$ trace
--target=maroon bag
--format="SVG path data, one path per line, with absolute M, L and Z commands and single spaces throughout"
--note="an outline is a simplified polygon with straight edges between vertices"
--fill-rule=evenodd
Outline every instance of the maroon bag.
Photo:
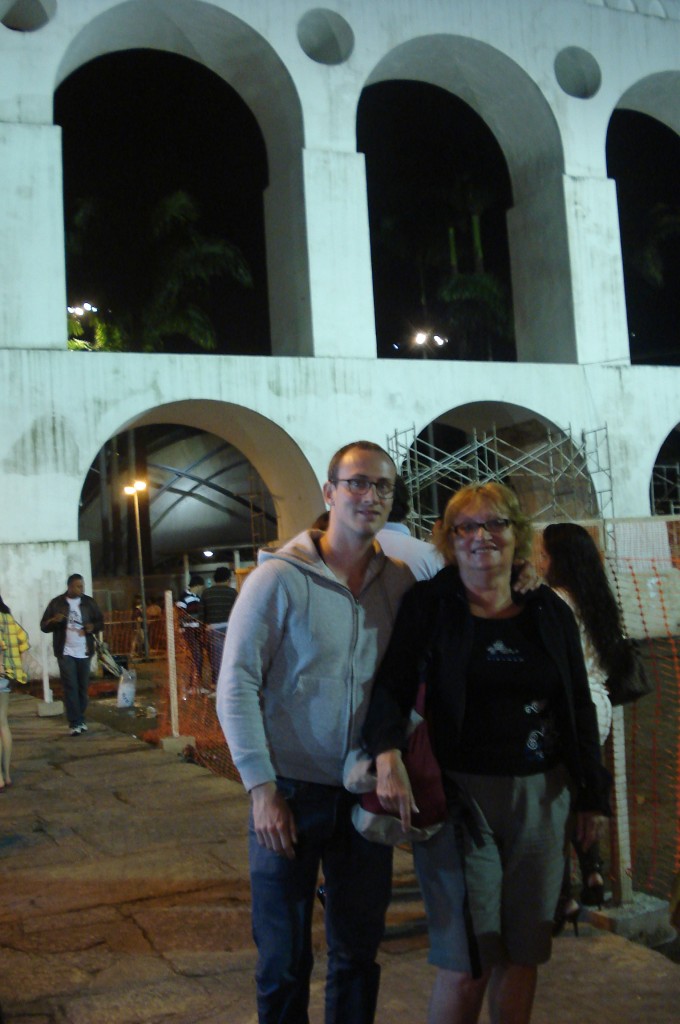
M 409 735 L 403 759 L 409 778 L 418 812 L 412 815 L 412 828 L 405 832 L 398 817 L 384 810 L 374 790 L 363 792 L 353 810 L 353 822 L 358 831 L 367 839 L 391 845 L 406 841 L 424 841 L 439 831 L 446 817 L 447 803 L 440 768 L 432 749 L 428 724 L 425 715 L 426 684 L 423 680 L 419 685 L 412 717 L 417 723 Z

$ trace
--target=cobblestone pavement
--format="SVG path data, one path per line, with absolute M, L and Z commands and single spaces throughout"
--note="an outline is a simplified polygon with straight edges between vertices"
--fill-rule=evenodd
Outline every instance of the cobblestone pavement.
M 254 955 L 250 939 L 246 844 L 247 799 L 239 786 L 93 720 L 88 733 L 71 739 L 63 718 L 38 718 L 33 697 L 14 694 L 9 707 L 14 741 L 13 787 L 0 796 L 0 1001 L 8 1024 L 255 1024 L 253 979 Z M 679 1020 L 680 968 L 655 952 L 609 933 L 585 927 L 578 938 L 567 934 L 556 941 L 553 959 L 541 972 L 533 1024 L 627 1024 L 634 1021 L 668 1024 Z M 419 903 L 396 901 L 381 959 L 384 970 L 377 1024 L 424 1023 L 433 970 L 426 963 L 426 939 L 401 926 L 422 913 Z M 319 953 L 312 986 L 311 1022 L 322 1022 L 324 956 L 321 909 L 315 919 L 315 943 Z M 396 881 L 407 888 L 411 878 L 410 854 L 396 851 Z

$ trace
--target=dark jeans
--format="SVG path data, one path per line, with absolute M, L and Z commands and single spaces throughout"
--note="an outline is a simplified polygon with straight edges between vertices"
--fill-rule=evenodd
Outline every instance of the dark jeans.
M 216 689 L 220 670 L 222 657 L 226 636 L 226 626 L 217 628 L 211 627 L 206 630 L 206 643 L 209 661 L 211 668 L 211 677 L 213 688 Z
M 88 704 L 88 689 L 91 661 L 89 657 L 77 658 L 67 655 L 57 658 L 59 667 L 67 718 L 71 729 L 84 723 L 85 714 Z
M 183 636 L 191 656 L 193 662 L 194 668 L 191 675 L 190 685 L 200 686 L 202 681 L 203 657 L 204 659 L 203 644 L 203 630 L 199 627 L 184 627 L 183 632 Z
M 295 817 L 299 840 L 294 861 L 278 855 L 259 845 L 250 820 L 250 856 L 253 932 L 259 955 L 256 974 L 259 1024 L 308 1024 L 309 980 L 313 964 L 311 921 L 320 864 L 323 870 L 326 897 L 325 916 L 328 957 L 325 1024 L 372 1024 L 377 1001 L 380 967 L 374 962 L 384 930 L 385 914 L 390 900 L 392 848 L 366 841 L 355 829 L 351 821 L 353 798 L 345 789 L 278 778 L 277 785 L 287 799 Z

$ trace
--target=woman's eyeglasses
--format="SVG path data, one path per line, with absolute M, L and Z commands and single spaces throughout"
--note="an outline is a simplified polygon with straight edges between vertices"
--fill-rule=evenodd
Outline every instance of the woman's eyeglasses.
M 473 536 L 481 529 L 493 536 L 499 535 L 505 531 L 510 525 L 510 520 L 507 518 L 495 518 L 482 522 L 469 520 L 451 527 L 451 531 L 461 537 L 467 538 Z

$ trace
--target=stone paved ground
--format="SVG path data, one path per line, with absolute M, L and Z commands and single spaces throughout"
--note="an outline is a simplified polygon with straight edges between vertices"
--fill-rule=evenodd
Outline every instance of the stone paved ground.
M 0 796 L 0 1003 L 10 1024 L 254 1024 L 253 951 L 250 943 L 245 821 L 248 803 L 240 787 L 95 721 L 87 735 L 70 739 L 63 718 L 37 718 L 34 698 L 15 694 L 9 707 L 15 743 L 12 789 Z M 634 1021 L 667 1024 L 680 1020 L 680 968 L 657 953 L 612 934 L 585 927 L 578 938 L 563 936 L 556 943 L 553 961 L 541 971 L 534 1024 L 627 1024 Z M 382 954 L 383 978 L 377 1024 L 424 1023 L 432 972 L 426 962 L 425 937 L 387 940 Z M 318 910 L 315 932 L 319 955 L 312 988 L 311 1022 L 322 1022 L 323 977 L 322 920 Z M 409 854 L 397 852 L 397 879 L 406 884 L 410 877 Z M 405 915 L 421 913 L 418 905 L 405 904 L 392 911 L 393 926 Z

